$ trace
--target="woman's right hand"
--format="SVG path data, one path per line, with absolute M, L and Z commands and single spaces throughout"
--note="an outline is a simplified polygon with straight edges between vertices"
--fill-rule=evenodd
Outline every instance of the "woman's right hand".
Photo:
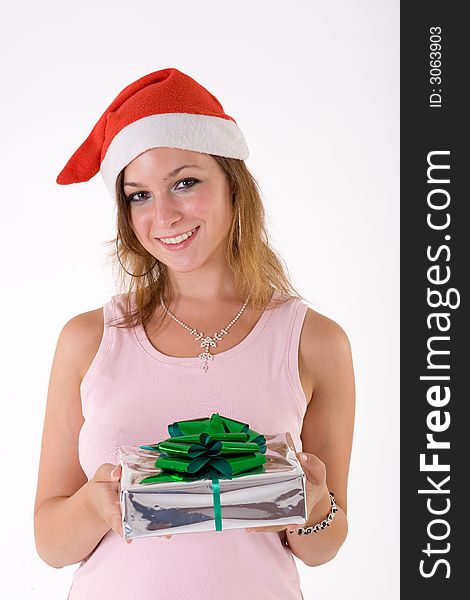
M 119 496 L 121 472 L 121 465 L 115 465 L 111 463 L 104 463 L 98 467 L 93 477 L 88 481 L 87 485 L 89 489 L 89 503 L 94 513 L 114 531 L 123 538 L 122 519 Z M 164 535 L 168 540 L 172 535 Z M 131 543 L 132 539 L 126 542 Z
M 98 467 L 94 475 L 87 483 L 88 491 L 89 504 L 92 511 L 117 534 L 123 537 L 122 520 L 119 497 L 121 470 L 121 466 L 110 463 L 104 463 Z

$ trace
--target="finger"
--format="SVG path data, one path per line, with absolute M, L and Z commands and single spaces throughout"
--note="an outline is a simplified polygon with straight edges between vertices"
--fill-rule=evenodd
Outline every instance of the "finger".
M 112 528 L 113 531 L 121 537 L 124 538 L 123 528 L 122 527 L 122 523 L 120 522 L 114 522 Z
M 111 471 L 111 479 L 114 481 L 119 481 L 121 477 L 121 467 L 122 466 L 118 465 Z
M 249 528 L 245 529 L 248 533 L 265 532 L 274 532 L 281 531 L 285 529 L 285 526 L 281 527 L 271 526 L 265 526 L 267 527 Z
M 116 533 L 122 537 L 124 537 L 123 530 L 122 518 L 120 510 L 115 510 L 110 514 L 109 518 L 108 523 L 110 523 L 113 530 Z
M 314 454 L 302 452 L 303 453 L 297 453 L 297 457 L 301 463 L 303 469 L 306 476 L 309 481 L 315 484 L 321 484 L 325 481 L 326 475 L 326 465 L 316 456 Z
M 323 461 L 315 455 L 311 453 L 301 452 L 296 454 L 297 456 L 303 466 L 312 469 L 321 469 L 325 467 L 325 465 Z
M 120 465 L 116 465 L 111 463 L 104 463 L 98 468 L 93 478 L 97 482 L 104 482 L 115 481 L 119 480 L 121 471 Z

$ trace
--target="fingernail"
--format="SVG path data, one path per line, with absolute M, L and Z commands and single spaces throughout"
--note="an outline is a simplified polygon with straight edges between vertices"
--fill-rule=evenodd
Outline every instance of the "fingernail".
M 300 453 L 300 460 L 301 460 L 305 462 L 307 461 L 307 455 L 303 453 Z

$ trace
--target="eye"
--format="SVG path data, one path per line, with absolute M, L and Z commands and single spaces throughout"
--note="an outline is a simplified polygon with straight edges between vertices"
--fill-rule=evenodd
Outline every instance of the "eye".
M 128 196 L 127 199 L 128 202 L 135 202 L 140 201 L 146 199 L 141 197 L 142 195 L 149 194 L 149 192 L 138 192 Z
M 199 182 L 199 180 L 195 178 L 186 178 L 181 180 L 176 184 L 175 189 L 188 189 L 192 187 L 197 183 Z M 179 185 L 184 183 L 190 185 L 183 185 L 182 187 L 178 187 Z

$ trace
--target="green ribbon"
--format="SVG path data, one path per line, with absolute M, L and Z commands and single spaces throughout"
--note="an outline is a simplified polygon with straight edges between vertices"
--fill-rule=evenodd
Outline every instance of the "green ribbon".
M 216 528 L 216 532 L 222 530 L 222 513 L 220 495 L 220 483 L 218 478 L 214 478 L 212 481 L 213 505 L 214 507 L 214 516 Z
M 222 530 L 222 516 L 219 479 L 230 479 L 264 471 L 266 447 L 266 439 L 262 434 L 250 429 L 248 424 L 225 417 L 215 413 L 209 418 L 196 419 L 172 423 L 168 427 L 170 438 L 152 445 L 144 445 L 139 448 L 161 453 L 154 464 L 161 472 L 142 479 L 140 484 L 177 481 L 192 481 L 211 478 L 216 531 Z

